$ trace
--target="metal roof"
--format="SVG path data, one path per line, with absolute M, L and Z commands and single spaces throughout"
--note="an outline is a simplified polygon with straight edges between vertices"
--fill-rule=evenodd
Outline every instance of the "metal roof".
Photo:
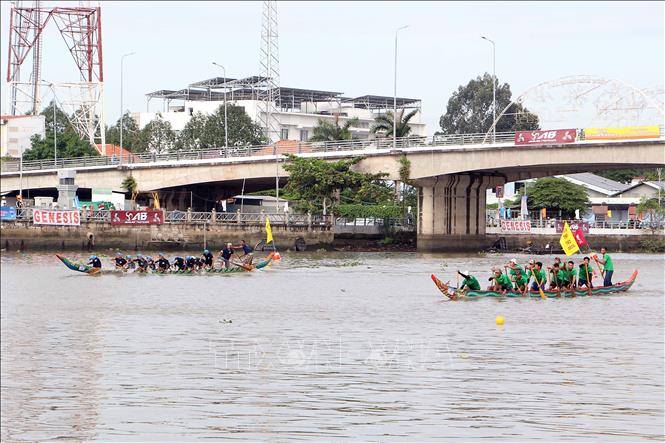
M 187 100 L 210 101 L 220 101 L 224 99 L 224 94 L 220 92 L 205 90 L 188 88 L 175 91 L 173 90 L 161 90 L 146 94 L 149 98 L 159 98 L 171 100 L 175 99 L 178 100 Z
M 393 107 L 395 103 L 395 98 L 391 96 L 366 95 L 358 97 L 345 100 L 346 103 L 353 103 L 356 107 L 368 109 L 389 109 Z M 402 108 L 410 108 L 408 107 L 416 108 L 420 107 L 421 100 L 419 99 L 406 98 L 402 97 L 396 97 L 396 103 L 397 107 Z
M 591 173 L 579 173 L 575 174 L 567 174 L 565 176 L 585 184 L 591 186 L 607 191 L 608 194 L 619 192 L 631 187 L 631 185 L 622 183 Z
M 220 86 L 236 80 L 232 78 L 218 77 L 213 78 L 192 83 L 188 86 L 195 88 L 212 88 Z

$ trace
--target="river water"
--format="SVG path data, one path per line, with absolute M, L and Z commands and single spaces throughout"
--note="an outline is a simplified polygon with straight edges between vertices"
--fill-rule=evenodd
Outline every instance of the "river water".
M 508 262 L 509 256 L 461 256 L 408 253 L 286 253 L 282 261 L 262 271 L 224 276 L 89 276 L 67 270 L 52 254 L 2 254 L 1 311 L 2 441 L 71 439 L 84 440 L 147 441 L 225 439 L 252 440 L 430 440 L 434 439 L 575 440 L 663 440 L 664 258 L 653 255 L 614 254 L 615 282 L 628 277 L 633 269 L 641 270 L 636 283 L 628 294 L 570 299 L 483 299 L 460 302 L 444 301 L 428 276 L 433 272 L 454 282 L 454 271 L 468 269 L 486 280 L 490 266 Z M 497 314 L 505 317 L 505 326 L 495 325 Z

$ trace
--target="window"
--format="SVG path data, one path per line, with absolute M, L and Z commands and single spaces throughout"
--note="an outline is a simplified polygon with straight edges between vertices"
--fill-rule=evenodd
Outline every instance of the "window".
M 288 128 L 282 128 L 281 131 L 281 137 L 280 135 L 281 140 L 288 140 Z
M 300 141 L 307 141 L 309 138 L 309 134 L 308 130 L 301 130 L 300 133 Z

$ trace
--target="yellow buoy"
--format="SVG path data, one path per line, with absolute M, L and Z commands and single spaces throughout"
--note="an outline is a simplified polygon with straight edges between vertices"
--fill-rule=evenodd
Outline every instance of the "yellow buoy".
M 499 315 L 500 316 L 497 316 L 495 320 L 497 326 L 498 325 L 504 325 L 505 320 L 504 317 Z

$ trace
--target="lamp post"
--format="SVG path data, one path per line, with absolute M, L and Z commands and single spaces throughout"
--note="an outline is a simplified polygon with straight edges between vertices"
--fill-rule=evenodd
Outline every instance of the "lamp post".
M 120 150 L 119 154 L 120 158 L 120 163 L 122 163 L 123 134 L 124 120 L 124 108 L 123 99 L 124 77 L 124 59 L 127 57 L 135 54 L 135 52 L 132 52 L 122 55 L 121 60 L 121 66 L 120 87 L 121 91 L 120 92 L 120 138 Z
M 397 46 L 398 32 L 409 27 L 409 25 L 405 25 L 396 29 L 395 33 L 394 56 L 394 92 L 393 127 L 393 149 L 396 149 L 396 133 L 397 121 L 396 123 L 397 115 L 397 106 L 396 102 L 397 84 Z
M 496 143 L 496 81 L 495 62 L 496 58 L 495 57 L 495 42 L 492 40 L 484 36 L 481 37 L 481 38 L 491 43 L 493 48 L 493 143 Z
M 220 67 L 223 71 L 224 79 L 224 117 L 225 139 L 225 154 L 228 155 L 228 135 L 227 112 L 227 91 L 226 82 L 227 80 L 225 67 L 222 65 L 215 62 L 211 62 L 216 66 Z

